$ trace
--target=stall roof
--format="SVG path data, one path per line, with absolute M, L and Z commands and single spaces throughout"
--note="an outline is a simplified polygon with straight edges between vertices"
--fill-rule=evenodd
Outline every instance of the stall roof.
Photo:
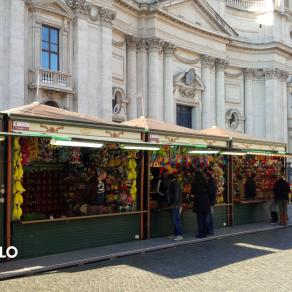
M 288 145 L 287 144 L 275 141 L 271 141 L 269 140 L 263 139 L 250 135 L 237 132 L 229 129 L 225 129 L 214 126 L 213 127 L 197 131 L 201 134 L 204 135 L 220 137 L 223 137 L 231 139 L 235 142 L 242 142 L 242 145 L 247 144 L 266 145 L 273 145 L 282 147 L 286 147 Z
M 97 140 L 112 142 L 137 143 L 141 142 L 141 133 L 145 130 L 113 122 L 104 120 L 91 115 L 86 115 L 57 108 L 35 102 L 31 104 L 3 111 L 0 114 L 4 115 L 8 115 L 13 122 L 11 131 L 22 135 L 49 136 L 71 138 Z
M 265 142 L 279 144 L 285 144 L 283 143 L 277 142 L 259 138 L 248 134 L 245 134 L 241 133 L 228 129 L 221 128 L 214 126 L 213 127 L 197 131 L 200 133 L 204 135 L 231 138 L 235 140 L 240 139 L 238 140 L 256 141 L 261 142 Z
M 31 104 L 19 107 L 6 110 L 1 112 L 2 113 L 7 114 L 12 116 L 16 115 L 17 116 L 24 116 L 34 118 L 49 119 L 66 121 L 77 122 L 90 123 L 94 123 L 110 125 L 119 125 L 116 123 L 112 122 L 101 119 L 94 116 L 89 115 L 85 115 L 75 112 L 73 112 L 62 109 L 49 106 L 36 102 L 31 103 Z
M 192 135 L 197 134 L 198 136 L 199 132 L 195 130 L 188 128 L 183 127 L 173 124 L 153 119 L 149 118 L 141 117 L 140 118 L 127 121 L 122 124 L 124 124 L 130 126 L 142 128 L 146 131 L 150 131 L 152 130 L 157 131 L 170 132 L 184 134 L 190 134 Z
M 204 146 L 204 147 L 211 146 L 223 148 L 226 148 L 227 144 L 228 138 L 222 137 L 207 136 L 207 135 L 200 133 L 200 131 L 161 121 L 149 118 L 141 117 L 140 118 L 128 121 L 123 123 L 123 124 L 134 127 L 140 128 L 150 133 L 150 142 L 156 143 L 177 145 Z

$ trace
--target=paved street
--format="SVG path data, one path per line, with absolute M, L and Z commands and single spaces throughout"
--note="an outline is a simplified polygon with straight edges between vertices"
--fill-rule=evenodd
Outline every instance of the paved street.
M 292 291 L 292 227 L 279 229 L 223 239 L 183 246 L 145 254 L 121 258 L 94 264 L 86 265 L 35 276 L 4 281 L 0 283 L 0 291 L 87 291 Z

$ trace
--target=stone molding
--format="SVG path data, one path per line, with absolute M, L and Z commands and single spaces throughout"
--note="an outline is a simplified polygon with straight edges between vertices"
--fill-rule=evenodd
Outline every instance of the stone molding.
M 215 63 L 215 58 L 211 56 L 205 55 L 201 55 L 200 59 L 201 57 L 201 60 L 202 66 L 206 66 L 204 67 L 210 66 L 208 67 L 213 67 Z

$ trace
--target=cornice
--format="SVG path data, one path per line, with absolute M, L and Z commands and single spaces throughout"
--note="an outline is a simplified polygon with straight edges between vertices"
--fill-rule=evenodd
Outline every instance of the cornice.
M 230 39 L 234 38 L 227 33 L 223 33 L 217 32 L 210 30 L 206 29 L 185 20 L 183 20 L 173 15 L 171 15 L 161 9 L 160 9 L 158 5 L 154 3 L 146 4 L 138 4 L 138 3 L 131 0 L 115 0 L 115 3 L 118 4 L 122 5 L 123 7 L 127 8 L 133 12 L 136 12 L 137 16 L 143 13 L 147 15 L 148 16 L 155 15 L 155 14 L 165 18 L 169 20 L 174 23 L 178 24 L 194 31 L 200 32 L 202 34 L 206 36 L 207 35 L 218 40 L 218 39 L 222 41 L 223 39 L 227 44 Z
M 241 41 L 237 41 L 233 40 L 227 46 L 227 47 L 241 49 L 239 50 L 254 51 L 259 51 L 276 50 L 274 49 L 278 50 L 286 55 L 290 58 L 290 57 L 292 54 L 292 47 L 290 47 L 280 42 L 274 42 L 259 44 L 250 43 Z

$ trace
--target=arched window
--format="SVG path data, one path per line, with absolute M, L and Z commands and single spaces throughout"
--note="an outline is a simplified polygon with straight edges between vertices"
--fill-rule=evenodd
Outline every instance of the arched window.
M 121 112 L 123 103 L 123 93 L 120 89 L 116 88 L 115 89 L 113 94 L 112 105 L 112 110 L 114 115 L 118 115 Z

